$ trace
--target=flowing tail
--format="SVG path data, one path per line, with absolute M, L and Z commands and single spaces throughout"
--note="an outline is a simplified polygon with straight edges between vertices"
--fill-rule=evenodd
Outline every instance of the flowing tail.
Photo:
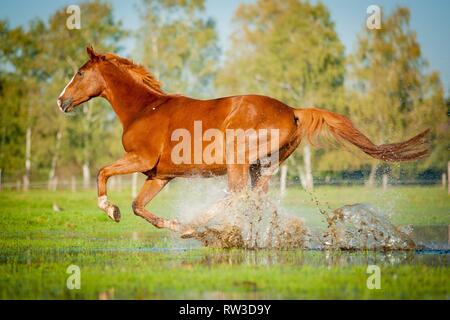
M 359 148 L 364 152 L 374 158 L 390 162 L 410 161 L 427 157 L 430 153 L 425 139 L 430 130 L 428 129 L 408 140 L 403 142 L 388 144 L 376 145 L 367 137 L 355 127 L 349 119 L 344 116 L 325 110 L 314 108 L 307 109 L 295 109 L 295 114 L 299 121 L 299 125 L 303 135 L 311 142 L 315 135 L 319 133 L 324 129 L 324 125 L 337 140 L 343 139 L 351 143 Z

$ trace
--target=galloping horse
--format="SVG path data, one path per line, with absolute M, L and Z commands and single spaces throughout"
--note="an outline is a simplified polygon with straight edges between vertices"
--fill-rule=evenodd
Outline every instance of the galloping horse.
M 147 176 L 147 180 L 132 205 L 135 214 L 145 219 L 157 228 L 168 228 L 176 231 L 181 228 L 177 220 L 164 220 L 144 208 L 172 178 L 195 175 L 208 176 L 228 175 L 228 187 L 230 192 L 236 192 L 246 188 L 250 177 L 252 187 L 267 192 L 269 179 L 277 166 L 288 158 L 304 138 L 310 139 L 326 129 L 337 139 L 346 140 L 374 158 L 392 162 L 413 160 L 425 157 L 428 153 L 424 138 L 428 130 L 404 142 L 391 144 L 377 145 L 355 128 L 349 119 L 339 114 L 315 108 L 295 109 L 267 96 L 251 95 L 235 96 L 209 100 L 199 100 L 180 95 L 173 95 L 165 93 L 157 79 L 143 67 L 135 64 L 131 61 L 111 53 L 102 54 L 96 53 L 90 45 L 87 49 L 89 61 L 82 66 L 63 90 L 57 101 L 59 107 L 65 113 L 72 111 L 75 107 L 95 97 L 99 96 L 108 100 L 123 126 L 122 144 L 126 153 L 123 158 L 101 169 L 98 174 L 98 205 L 113 221 L 120 222 L 120 211 L 118 207 L 108 202 L 106 186 L 109 177 L 140 172 Z M 226 162 L 226 153 L 217 153 L 224 157 L 224 161 L 213 162 L 175 163 L 172 158 L 172 152 L 178 142 L 173 140 L 173 132 L 181 128 L 190 133 L 194 133 L 194 124 L 200 120 L 203 130 L 213 129 L 223 133 L 230 129 L 243 130 L 278 130 L 277 145 L 267 149 L 266 153 L 255 158 L 246 157 L 244 163 Z M 277 153 L 277 163 L 264 164 L 263 159 Z M 224 147 L 224 143 L 219 141 L 219 146 Z M 270 174 L 261 174 L 264 169 Z

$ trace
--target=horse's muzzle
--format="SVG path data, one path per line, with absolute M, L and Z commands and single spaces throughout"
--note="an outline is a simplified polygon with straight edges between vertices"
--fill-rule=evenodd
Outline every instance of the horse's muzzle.
M 72 110 L 73 102 L 72 98 L 62 99 L 63 98 L 58 98 L 57 103 L 62 112 L 66 113 L 71 111 Z

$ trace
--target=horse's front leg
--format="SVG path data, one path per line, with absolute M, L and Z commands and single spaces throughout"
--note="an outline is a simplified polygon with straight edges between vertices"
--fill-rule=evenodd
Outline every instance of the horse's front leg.
M 149 161 L 134 154 L 128 153 L 121 159 L 110 165 L 105 167 L 100 170 L 97 177 L 98 195 L 98 207 L 107 213 L 107 214 L 113 221 L 119 222 L 121 217 L 119 208 L 116 206 L 108 202 L 107 195 L 107 181 L 111 176 L 129 174 L 137 172 L 144 172 L 150 170 L 152 166 Z
M 173 220 L 169 220 L 163 219 L 155 215 L 151 212 L 146 210 L 145 207 L 164 187 L 171 179 L 164 180 L 158 179 L 154 179 L 148 178 L 145 183 L 132 205 L 133 211 L 136 215 L 142 217 L 153 225 L 158 228 L 167 228 L 174 231 L 179 231 L 179 225 L 177 221 Z

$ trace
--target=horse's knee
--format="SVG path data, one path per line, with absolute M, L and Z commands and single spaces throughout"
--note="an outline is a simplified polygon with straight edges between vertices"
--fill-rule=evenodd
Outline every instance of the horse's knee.
M 135 201 L 132 202 L 132 209 L 135 215 L 145 219 L 153 225 L 158 228 L 163 228 L 167 227 L 173 229 L 175 228 L 173 224 L 173 222 L 167 222 L 163 219 L 156 216 L 146 211 L 142 204 L 135 200 Z M 168 223 L 168 226 L 166 226 L 166 223 Z
M 132 210 L 135 215 L 138 216 L 142 217 L 144 215 L 142 214 L 143 208 L 141 204 L 139 204 L 136 200 L 132 202 Z
M 100 183 L 107 180 L 108 176 L 107 178 L 106 170 L 103 168 L 101 169 L 100 169 L 97 175 L 97 182 Z

